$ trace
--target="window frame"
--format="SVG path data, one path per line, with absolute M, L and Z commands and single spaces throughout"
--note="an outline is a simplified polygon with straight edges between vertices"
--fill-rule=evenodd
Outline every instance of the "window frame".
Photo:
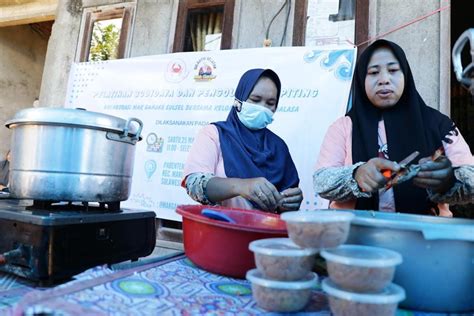
M 118 18 L 122 18 L 122 26 L 121 26 L 119 42 L 117 59 L 129 58 L 130 54 L 130 44 L 131 42 L 133 22 L 135 13 L 135 3 L 123 3 L 118 5 L 103 6 L 84 9 L 82 19 L 78 47 L 77 46 L 75 61 L 78 62 L 88 62 L 89 58 L 92 36 L 93 27 L 95 22 Z
M 188 12 L 191 10 L 200 9 L 204 9 L 212 7 L 221 6 L 223 7 L 223 22 L 222 29 L 221 50 L 232 48 L 232 33 L 234 16 L 235 0 L 180 0 L 179 2 L 175 33 L 173 45 L 173 52 L 183 52 L 186 32 Z
M 295 11 L 294 18 L 293 37 L 292 46 L 305 46 L 305 41 L 307 14 L 308 0 L 295 0 Z M 369 0 L 353 0 L 356 1 L 355 29 L 355 44 L 363 42 L 368 39 L 369 29 Z M 361 52 L 368 45 L 365 44 L 358 47 L 358 52 Z

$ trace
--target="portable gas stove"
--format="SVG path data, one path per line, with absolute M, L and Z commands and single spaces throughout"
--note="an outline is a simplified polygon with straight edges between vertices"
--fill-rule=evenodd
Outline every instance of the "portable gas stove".
M 136 260 L 140 257 L 150 255 L 154 248 L 156 240 L 155 219 L 155 213 L 150 211 L 135 211 L 127 209 L 121 209 L 119 202 L 94 204 L 84 203 L 76 204 L 68 202 L 56 203 L 26 200 L 4 199 L 0 201 L 0 271 L 11 273 L 45 285 L 49 285 L 66 280 L 87 269 L 102 264 L 110 264 L 130 260 Z

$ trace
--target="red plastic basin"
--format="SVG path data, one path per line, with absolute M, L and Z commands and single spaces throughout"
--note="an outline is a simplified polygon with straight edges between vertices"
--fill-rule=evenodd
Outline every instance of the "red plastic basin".
M 213 273 L 239 278 L 244 278 L 248 270 L 255 268 L 254 255 L 248 248 L 250 242 L 258 239 L 280 237 L 287 237 L 286 223 L 281 220 L 279 215 L 259 211 L 197 205 L 179 205 L 176 212 L 183 216 L 183 229 L 184 249 L 187 257 L 200 268 Z M 221 212 L 235 220 L 236 224 L 211 219 L 200 214 L 203 209 L 211 209 Z

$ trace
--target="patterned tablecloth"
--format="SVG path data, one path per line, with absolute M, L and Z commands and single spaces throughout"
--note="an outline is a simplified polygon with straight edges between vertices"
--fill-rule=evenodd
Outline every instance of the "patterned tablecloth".
M 106 315 L 262 315 L 260 314 L 277 315 L 260 309 L 252 298 L 250 284 L 245 280 L 234 279 L 209 273 L 196 267 L 190 260 L 183 255 L 131 269 L 115 271 L 105 267 L 96 267 L 76 276 L 73 281 L 48 289 L 36 289 L 30 283 L 10 275 L 0 274 L 0 315 L 32 315 L 43 312 L 48 315 Z M 299 315 L 330 315 L 325 294 L 317 287 L 313 292 L 311 302 Z M 399 310 L 396 316 L 421 315 L 440 315 Z

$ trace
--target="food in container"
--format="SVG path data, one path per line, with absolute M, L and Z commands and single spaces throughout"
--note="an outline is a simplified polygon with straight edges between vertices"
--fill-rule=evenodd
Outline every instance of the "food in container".
M 262 273 L 256 269 L 252 269 L 247 272 L 246 277 L 251 283 L 253 296 L 256 301 L 258 306 L 269 311 L 276 312 L 293 312 L 301 310 L 307 305 L 311 297 L 311 289 L 317 285 L 318 279 L 317 274 L 311 272 L 306 275 L 306 277 L 299 281 L 276 281 L 263 277 Z
M 344 243 L 347 239 L 349 232 L 351 220 L 354 218 L 354 214 L 340 211 L 297 211 L 295 212 L 286 212 L 281 215 L 281 219 L 286 222 L 289 236 L 296 245 L 307 248 L 331 248 L 336 247 Z
M 256 265 L 258 269 L 262 273 L 264 277 L 275 280 L 290 281 L 302 279 L 310 272 L 315 262 L 315 256 L 319 249 L 307 248 L 301 248 L 294 243 L 288 238 L 271 238 L 252 241 L 249 245 L 249 249 L 254 252 Z
M 322 281 L 322 288 L 328 295 L 329 303 L 331 311 L 335 316 L 365 316 L 369 315 L 386 316 L 390 316 L 395 315 L 397 308 L 399 302 L 405 299 L 405 291 L 399 286 L 392 283 L 386 287 L 380 293 L 357 293 L 344 290 L 339 287 L 327 277 L 326 279 Z
M 396 265 L 402 264 L 402 256 L 397 252 L 383 248 L 358 245 L 342 245 L 337 248 L 325 250 L 321 252 L 321 256 L 326 259 L 328 272 L 331 279 L 335 284 L 344 289 L 359 292 L 379 292 L 393 280 Z

